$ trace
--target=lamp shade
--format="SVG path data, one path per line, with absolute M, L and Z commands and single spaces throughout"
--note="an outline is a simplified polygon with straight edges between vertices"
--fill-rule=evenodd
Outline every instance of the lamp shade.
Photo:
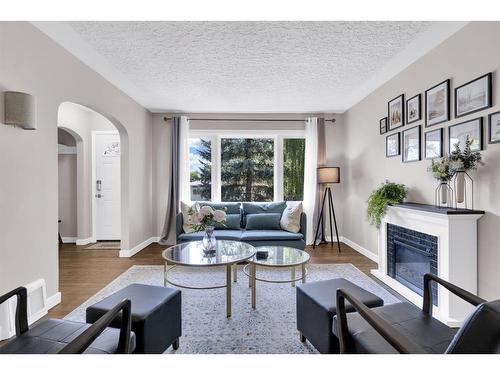
M 320 184 L 339 183 L 340 183 L 340 167 L 318 167 L 317 170 L 318 183 Z
M 18 92 L 11 92 L 4 92 L 4 113 L 5 119 L 4 123 L 8 125 L 14 125 L 19 126 L 27 130 L 32 130 L 36 129 L 35 112 L 35 101 L 33 96 L 26 93 Z

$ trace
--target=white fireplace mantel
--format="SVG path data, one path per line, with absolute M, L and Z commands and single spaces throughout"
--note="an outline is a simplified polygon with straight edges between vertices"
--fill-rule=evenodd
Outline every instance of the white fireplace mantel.
M 437 208 L 433 206 L 409 203 L 405 203 L 400 205 L 388 207 L 387 213 L 382 221 L 379 232 L 378 254 L 379 258 L 378 268 L 371 273 L 411 302 L 421 307 L 423 298 L 418 294 L 388 275 L 387 268 L 387 224 L 392 224 L 431 235 L 436 236 L 438 240 L 438 276 L 472 293 L 477 295 L 477 221 L 484 213 L 483 211 L 446 208 Z M 433 316 L 450 326 L 461 326 L 466 316 L 472 311 L 472 306 L 450 293 L 444 288 L 440 286 L 438 290 L 439 306 L 433 306 Z

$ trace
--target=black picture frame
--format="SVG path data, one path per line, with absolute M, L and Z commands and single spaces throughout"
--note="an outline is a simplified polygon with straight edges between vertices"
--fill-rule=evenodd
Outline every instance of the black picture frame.
M 386 141 L 385 145 L 386 151 L 386 156 L 387 158 L 391 157 L 395 157 L 400 155 L 401 151 L 401 134 L 402 133 L 399 132 L 389 135 L 386 136 Z M 397 153 L 393 154 L 394 155 L 389 155 L 388 150 L 388 144 L 389 138 L 393 138 L 391 137 L 397 137 Z
M 488 126 L 489 124 L 488 133 L 488 143 L 491 144 L 500 143 L 500 137 L 496 140 L 492 140 L 492 120 L 493 116 L 498 116 L 500 120 L 500 111 L 496 112 L 495 112 L 488 115 Z
M 448 153 L 449 151 L 450 155 L 454 148 L 454 145 L 451 140 L 452 136 L 453 129 L 459 128 L 474 122 L 477 122 L 477 128 L 479 135 L 478 140 L 479 144 L 479 148 L 477 149 L 471 147 L 472 152 L 473 151 L 479 151 L 483 150 L 483 120 L 482 116 L 477 118 L 473 119 L 467 121 L 452 125 L 448 127 Z
M 415 162 L 420 161 L 422 160 L 421 145 L 422 145 L 421 138 L 422 128 L 421 130 L 421 125 L 418 125 L 411 128 L 406 129 L 402 131 L 402 135 L 401 139 L 402 149 L 401 156 L 402 154 L 402 162 L 405 163 Z M 411 131 L 415 131 L 413 130 L 417 129 L 418 149 L 418 158 L 413 160 L 405 160 L 405 134 Z
M 406 100 L 406 106 L 405 110 L 406 116 L 406 124 L 411 124 L 421 120 L 422 118 L 422 111 L 421 98 L 421 94 L 418 94 Z M 417 103 L 418 113 L 418 118 L 411 120 L 409 119 L 410 111 L 408 107 L 409 103 L 417 98 L 418 100 L 418 105 Z
M 425 128 L 440 124 L 450 120 L 450 95 L 451 83 L 450 78 L 439 83 L 425 91 L 425 113 L 424 111 L 425 119 Z M 428 100 L 429 93 L 433 90 L 437 88 L 442 85 L 445 85 L 446 89 L 445 107 L 446 109 L 447 115 L 445 119 L 431 123 L 430 122 L 428 116 L 429 103 Z
M 444 145 L 443 141 L 444 137 L 444 128 L 438 128 L 440 129 L 431 130 L 424 133 L 424 157 L 426 160 L 430 160 L 443 157 L 444 153 Z M 427 148 L 427 140 L 428 136 L 433 133 L 438 133 L 439 135 L 439 143 L 440 141 L 439 150 L 439 154 L 436 156 L 432 157 L 428 157 Z
M 388 132 L 387 125 L 387 117 L 385 117 L 379 120 L 380 132 L 381 135 L 386 133 Z
M 459 86 L 454 89 L 454 110 L 455 118 L 460 118 L 479 111 L 492 107 L 492 72 L 490 72 Z M 472 110 L 464 112 L 460 114 L 458 112 L 458 99 L 459 93 L 458 95 L 459 90 L 463 89 L 472 84 L 482 79 L 486 79 L 487 81 L 486 85 L 487 89 L 487 96 L 488 96 L 486 104 L 482 107 L 478 107 Z
M 387 124 L 388 122 L 387 129 L 389 131 L 391 131 L 401 127 L 404 126 L 405 122 L 405 105 L 404 94 L 401 94 L 394 98 L 388 102 L 388 109 Z M 398 100 L 401 102 L 401 112 L 400 119 L 401 117 L 400 125 L 394 126 L 391 125 L 391 103 L 392 103 Z

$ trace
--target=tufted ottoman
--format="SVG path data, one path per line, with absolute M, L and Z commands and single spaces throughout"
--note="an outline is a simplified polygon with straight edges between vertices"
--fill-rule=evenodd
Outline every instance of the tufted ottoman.
M 131 284 L 99 302 L 87 308 L 86 313 L 86 323 L 93 323 L 119 302 L 127 298 L 131 300 L 132 320 L 132 330 L 136 336 L 136 348 L 135 353 L 163 353 L 171 344 L 174 350 L 178 348 L 181 331 L 181 292 L 176 289 L 140 284 Z M 111 323 L 111 327 L 120 327 L 120 316 Z
M 369 307 L 374 307 L 383 306 L 384 302 L 377 296 L 342 278 L 327 280 L 298 285 L 296 289 L 297 327 L 300 333 L 301 342 L 308 340 L 320 353 L 339 353 L 340 349 L 338 340 L 332 331 L 332 324 L 333 318 L 336 313 L 336 291 L 341 288 L 347 291 Z M 355 311 L 346 300 L 346 311 L 349 312 Z

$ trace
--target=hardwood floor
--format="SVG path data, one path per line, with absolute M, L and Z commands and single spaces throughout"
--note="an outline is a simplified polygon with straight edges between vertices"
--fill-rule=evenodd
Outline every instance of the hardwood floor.
M 118 250 L 88 250 L 83 247 L 69 244 L 62 244 L 59 249 L 59 285 L 62 296 L 62 302 L 49 311 L 49 317 L 62 318 L 133 265 L 163 265 L 161 253 L 166 247 L 156 244 L 152 244 L 131 258 L 118 258 Z M 342 253 L 338 254 L 335 242 L 333 247 L 329 244 L 318 245 L 315 249 L 311 247 L 306 248 L 311 257 L 310 262 L 319 264 L 332 263 L 351 263 L 369 276 L 369 271 L 377 266 L 374 262 L 342 243 L 341 247 Z

